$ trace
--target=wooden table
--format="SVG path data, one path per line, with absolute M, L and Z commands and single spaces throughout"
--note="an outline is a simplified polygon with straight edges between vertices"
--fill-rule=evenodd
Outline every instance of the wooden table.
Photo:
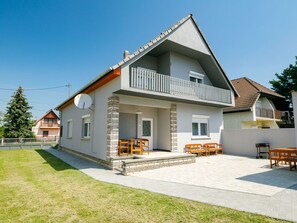
M 270 161 L 270 165 L 271 169 L 275 164 L 275 166 L 279 164 L 279 162 L 282 162 L 289 163 L 290 169 L 291 171 L 294 167 L 296 170 L 297 156 L 297 148 L 293 147 L 290 147 L 286 148 L 279 148 L 271 149 L 269 152 Z

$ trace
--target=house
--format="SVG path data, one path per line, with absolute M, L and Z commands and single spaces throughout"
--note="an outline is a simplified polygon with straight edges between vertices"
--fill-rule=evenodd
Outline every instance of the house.
M 235 98 L 235 107 L 229 107 L 224 109 L 224 129 L 239 129 L 262 128 L 279 128 L 277 122 L 282 122 L 282 116 L 286 114 L 286 113 L 279 110 L 284 108 L 285 97 L 275 92 L 252 80 L 246 77 L 242 77 L 231 81 L 236 89 L 240 96 Z
M 59 137 L 60 131 L 60 119 L 53 110 L 49 110 L 49 111 L 38 120 L 37 120 L 32 128 L 32 132 L 36 135 L 37 138 L 45 138 L 53 140 L 55 140 Z
M 295 133 L 296 145 L 297 147 L 297 91 L 292 91 L 292 101 L 293 105 L 294 119 L 295 129 Z
M 206 41 L 192 15 L 188 15 L 177 23 L 140 48 L 131 55 L 125 50 L 123 60 L 109 68 L 71 97 L 57 106 L 61 119 L 61 130 L 60 146 L 65 150 L 91 158 L 95 158 L 102 164 L 110 166 L 117 156 L 118 139 L 145 138 L 149 140 L 150 150 L 156 149 L 173 152 L 183 152 L 186 143 L 196 143 L 220 142 L 221 132 L 223 125 L 223 107 L 234 107 L 234 97 L 236 92 L 227 76 Z M 74 96 L 80 93 L 88 94 L 92 98 L 93 104 L 90 109 L 80 110 L 74 104 Z

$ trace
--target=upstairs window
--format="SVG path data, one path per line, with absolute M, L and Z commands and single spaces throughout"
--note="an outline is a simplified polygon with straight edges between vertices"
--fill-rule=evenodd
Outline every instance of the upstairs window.
M 203 79 L 205 75 L 203 74 L 202 74 L 192 71 L 189 72 L 189 77 L 191 82 L 203 84 Z

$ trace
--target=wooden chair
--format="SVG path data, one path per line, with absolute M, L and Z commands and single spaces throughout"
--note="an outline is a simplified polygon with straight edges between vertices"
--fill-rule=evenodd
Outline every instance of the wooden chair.
M 118 140 L 118 154 L 119 156 L 126 155 L 128 156 L 129 152 L 130 145 L 130 141 L 125 139 L 122 139 Z
M 290 172 L 293 168 L 296 169 L 297 159 L 297 151 L 292 150 L 288 149 L 274 149 L 269 151 L 270 165 L 271 169 L 274 165 L 275 166 L 279 165 L 280 162 L 284 162 L 289 164 Z
M 197 154 L 197 156 L 202 155 L 208 155 L 208 151 L 203 148 L 202 145 L 203 144 L 186 144 L 185 147 L 185 152 L 193 154 Z
M 149 141 L 148 139 L 142 139 L 142 154 L 143 152 L 147 152 L 148 155 L 149 153 L 149 148 L 150 150 Z
M 203 145 L 203 149 L 204 148 L 210 152 L 208 153 L 213 153 L 218 154 L 220 152 L 222 155 L 223 153 L 223 146 L 221 144 L 215 143 L 206 143 Z
M 136 152 L 140 154 L 141 156 L 143 153 L 143 147 L 142 140 L 140 139 L 133 139 L 132 141 L 131 139 L 130 151 L 132 156 L 135 152 Z

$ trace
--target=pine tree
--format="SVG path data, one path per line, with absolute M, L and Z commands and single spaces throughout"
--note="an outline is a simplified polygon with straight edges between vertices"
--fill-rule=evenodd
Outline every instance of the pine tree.
M 22 87 L 19 87 L 12 97 L 6 108 L 7 110 L 4 117 L 4 137 L 7 138 L 29 138 L 34 137 L 34 135 L 31 131 L 32 125 L 32 120 L 31 122 L 32 114 L 28 111 L 33 107 L 29 106 L 29 105 L 25 96 L 23 93 L 23 91 Z

